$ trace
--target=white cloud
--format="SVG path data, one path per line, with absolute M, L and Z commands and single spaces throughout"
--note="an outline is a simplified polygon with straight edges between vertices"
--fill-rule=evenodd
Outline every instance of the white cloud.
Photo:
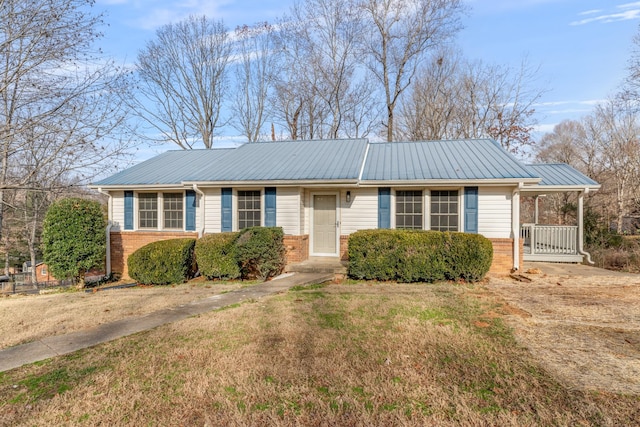
M 184 19 L 191 15 L 206 15 L 211 18 L 218 19 L 223 17 L 222 7 L 232 3 L 232 0 L 184 0 L 180 1 L 156 0 L 99 0 L 103 4 L 127 8 L 123 12 L 128 16 L 127 20 L 130 26 L 146 30 L 152 30 L 169 23 L 179 21 Z
M 601 13 L 604 11 L 600 9 L 592 9 L 594 10 L 589 10 L 581 12 L 578 14 L 582 16 L 596 14 Z
M 571 22 L 570 26 L 576 26 L 588 24 L 596 22 L 607 23 L 626 21 L 636 19 L 640 19 L 640 2 L 634 2 L 632 3 L 628 3 L 616 6 L 616 9 L 621 10 L 621 12 L 615 11 L 607 12 L 603 10 L 589 10 L 578 13 L 579 16 L 589 16 L 591 17 Z
M 624 9 L 631 8 L 635 8 L 640 7 L 640 2 L 631 2 L 633 3 L 628 3 L 616 6 L 618 7 L 616 8 Z

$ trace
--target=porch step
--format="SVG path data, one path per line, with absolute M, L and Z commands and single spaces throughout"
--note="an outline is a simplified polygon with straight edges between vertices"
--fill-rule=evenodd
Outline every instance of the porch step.
M 346 275 L 347 273 L 347 263 L 343 262 L 336 258 L 324 257 L 315 257 L 299 263 L 289 264 L 285 267 L 285 272 L 312 273 L 326 273 Z

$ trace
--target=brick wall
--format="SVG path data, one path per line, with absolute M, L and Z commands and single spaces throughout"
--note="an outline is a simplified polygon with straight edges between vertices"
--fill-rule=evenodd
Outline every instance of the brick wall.
M 176 238 L 192 237 L 197 239 L 197 233 L 173 232 L 138 232 L 111 232 L 111 262 L 112 272 L 118 274 L 125 279 L 129 279 L 126 260 L 131 253 L 143 246 L 151 242 Z M 493 238 L 489 240 L 493 243 L 494 256 L 490 272 L 497 274 L 508 274 L 513 266 L 513 239 L 502 238 L 504 239 Z M 284 235 L 284 241 L 287 263 L 296 263 L 309 259 L 309 235 L 300 236 L 290 235 Z M 348 236 L 343 234 L 340 238 L 340 260 L 348 260 Z M 523 241 L 520 239 L 520 266 L 523 266 Z
M 494 253 L 493 260 L 490 270 L 491 273 L 500 274 L 509 274 L 513 267 L 513 239 L 507 238 L 492 238 L 488 240 L 492 241 Z M 519 257 L 519 264 L 521 268 L 523 264 L 523 241 L 521 238 L 519 241 L 520 246 Z
M 127 262 L 128 256 L 141 247 L 153 242 L 158 241 L 179 238 L 198 238 L 197 233 L 176 232 L 136 231 L 134 232 L 111 232 L 110 237 L 111 259 L 111 268 L 113 273 L 119 275 L 124 279 L 129 279 L 128 273 Z
M 341 261 L 348 261 L 348 243 L 349 235 L 341 235 L 340 238 L 340 253 L 339 251 Z
M 295 263 L 304 261 L 309 258 L 309 236 L 307 235 L 298 236 L 294 235 L 284 235 L 284 243 L 286 250 L 286 257 L 287 263 Z

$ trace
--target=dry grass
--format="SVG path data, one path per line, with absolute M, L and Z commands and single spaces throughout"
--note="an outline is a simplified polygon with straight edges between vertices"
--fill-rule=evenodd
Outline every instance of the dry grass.
M 144 315 L 161 309 L 179 305 L 241 287 L 242 283 L 192 281 L 186 284 L 167 286 L 145 287 L 98 291 L 89 293 L 73 290 L 55 294 L 39 295 L 10 295 L 0 296 L 0 349 L 50 336 L 68 333 L 128 317 Z
M 530 275 L 532 283 L 518 283 L 511 280 L 493 279 L 488 287 L 516 309 L 508 319 L 520 343 L 530 349 L 546 368 L 572 387 L 588 390 L 606 390 L 620 393 L 640 395 L 640 277 L 635 275 L 617 275 L 613 276 L 598 276 L 586 277 L 554 274 Z
M 482 288 L 449 285 L 378 285 L 356 284 L 299 289 L 286 294 L 189 319 L 83 351 L 0 374 L 0 421 L 1 425 L 206 425 L 344 426 L 399 425 L 628 425 L 640 418 L 640 402 L 637 397 L 570 390 L 552 379 L 516 341 L 501 321 L 505 308 Z

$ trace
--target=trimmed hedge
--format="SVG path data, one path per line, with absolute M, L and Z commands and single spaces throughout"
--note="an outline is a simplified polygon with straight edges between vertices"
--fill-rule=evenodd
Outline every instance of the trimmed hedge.
M 489 270 L 493 256 L 493 248 L 491 242 L 485 237 L 475 234 L 409 230 L 362 230 L 350 235 L 348 244 L 349 260 L 349 276 L 356 279 L 408 282 L 434 282 L 447 279 L 452 280 L 463 279 L 469 281 L 479 281 Z
M 208 234 L 197 240 L 195 247 L 195 254 L 199 270 L 202 275 L 209 279 L 235 279 L 241 276 L 240 268 L 238 263 L 235 243 L 239 235 L 236 231 L 224 233 Z
M 153 242 L 142 247 L 130 255 L 127 259 L 129 276 L 139 283 L 161 285 L 175 283 L 181 283 L 192 277 L 195 273 L 194 248 L 196 240 L 192 238 L 182 238 Z
M 464 233 L 443 233 L 446 242 L 447 262 L 447 278 L 452 280 L 461 279 L 471 282 L 478 281 L 482 279 L 490 269 L 493 258 L 493 246 L 490 240 L 481 235 Z
M 243 278 L 257 278 L 265 280 L 278 274 L 283 270 L 286 263 L 285 254 L 286 250 L 284 244 L 284 233 L 281 227 L 250 227 L 241 231 L 235 243 L 237 260 L 239 265 L 241 274 Z

